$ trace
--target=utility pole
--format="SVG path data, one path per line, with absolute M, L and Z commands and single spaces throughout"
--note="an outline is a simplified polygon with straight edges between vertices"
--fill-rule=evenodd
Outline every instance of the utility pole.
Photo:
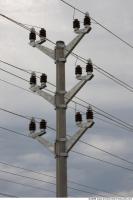
M 65 94 L 66 94 L 65 87 L 65 46 L 64 42 L 60 41 L 59 40 L 56 44 L 55 52 L 56 68 L 56 92 L 55 96 L 56 114 L 56 139 L 55 146 L 56 166 L 56 177 L 57 193 L 57 197 L 66 197 L 67 195 L 67 162 L 66 143 L 66 113 Z
M 55 144 L 53 144 L 42 136 L 46 134 L 46 121 L 42 120 L 40 123 L 40 131 L 36 133 L 36 124 L 34 118 L 32 118 L 29 127 L 30 132 L 29 136 L 37 140 L 42 144 L 54 154 L 56 159 L 56 197 L 67 197 L 67 158 L 69 152 L 87 130 L 92 127 L 94 123 L 93 120 L 93 113 L 91 109 L 86 112 L 86 116 L 87 122 L 83 123 L 81 114 L 78 112 L 75 116 L 76 123 L 78 127 L 78 131 L 74 135 L 69 138 L 66 135 L 66 110 L 68 104 L 78 92 L 87 82 L 93 78 L 93 63 L 89 60 L 86 66 L 87 75 L 82 76 L 82 68 L 78 65 L 75 70 L 76 76 L 79 81 L 71 90 L 67 92 L 65 88 L 65 63 L 67 58 L 80 41 L 85 35 L 91 31 L 90 22 L 90 18 L 87 12 L 84 19 L 84 28 L 80 30 L 80 22 L 76 19 L 74 20 L 73 25 L 74 30 L 77 35 L 67 46 L 63 41 L 57 41 L 56 45 L 54 50 L 50 49 L 47 47 L 42 45 L 46 40 L 46 30 L 42 28 L 39 33 L 40 34 L 36 33 L 34 28 L 32 28 L 29 37 L 31 46 L 35 47 L 54 60 L 56 64 L 56 91 L 54 96 L 43 90 L 46 86 L 47 78 L 46 74 L 42 74 L 40 78 L 41 86 L 37 86 L 36 74 L 33 72 L 30 79 L 30 87 L 31 91 L 37 94 L 42 97 L 54 106 L 56 110 L 56 135 Z M 39 35 L 40 40 L 36 41 L 36 35 Z

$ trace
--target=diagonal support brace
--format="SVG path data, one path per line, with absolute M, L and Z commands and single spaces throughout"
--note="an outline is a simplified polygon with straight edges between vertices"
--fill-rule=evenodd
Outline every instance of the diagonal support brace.
M 85 75 L 84 80 L 79 81 L 71 90 L 66 93 L 65 98 L 65 103 L 68 104 L 72 99 L 79 91 L 87 82 L 87 81 L 91 80 L 94 76 L 93 74 L 90 74 L 86 76 Z
M 94 123 L 92 120 L 86 124 L 84 124 L 86 125 L 82 127 L 71 137 L 69 137 L 71 138 L 67 140 L 66 147 L 66 152 L 68 153 L 79 140 L 82 136 L 88 129 L 89 128 L 91 128 L 94 124 Z
M 40 136 L 43 134 L 41 132 L 37 132 L 35 133 L 29 134 L 29 137 L 33 137 L 31 138 L 35 139 L 44 146 L 51 152 L 54 154 L 54 144 L 53 144 L 47 140 Z
M 55 105 L 55 97 L 50 94 L 46 92 L 41 90 L 39 86 L 35 85 L 37 86 L 34 86 L 30 87 L 30 89 L 33 93 L 34 92 L 45 99 L 46 100 L 53 105 Z
M 47 140 L 43 138 L 38 136 L 38 137 L 35 138 L 36 140 L 44 146 L 51 152 L 54 154 L 54 144 L 53 144 Z
M 38 42 L 34 42 L 28 43 L 31 45 L 29 46 L 35 47 L 51 58 L 54 60 L 55 60 L 55 55 L 54 50 L 51 49 L 45 46 L 42 46 L 40 43 L 40 41 L 36 41 Z
M 91 27 L 90 26 L 84 29 L 79 30 L 79 32 L 77 36 L 66 46 L 65 55 L 65 57 L 66 59 L 69 55 L 78 44 L 85 35 L 91 31 Z

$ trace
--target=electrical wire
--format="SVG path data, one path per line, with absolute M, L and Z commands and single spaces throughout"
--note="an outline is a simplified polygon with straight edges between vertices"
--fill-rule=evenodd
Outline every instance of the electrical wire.
M 0 110 L 5 112 L 16 116 L 19 117 L 29 120 L 31 120 L 31 117 L 29 117 L 16 113 L 3 108 L 0 108 Z M 53 131 L 55 131 L 55 129 L 49 126 L 47 126 L 48 128 L 49 129 Z M 38 121 L 37 123 L 39 123 Z
M 131 92 L 133 92 L 133 87 L 126 83 L 110 73 L 103 69 L 97 65 L 93 63 L 93 64 L 95 67 L 93 68 L 103 75 L 116 83 L 126 89 Z M 88 62 L 87 59 L 84 58 L 75 53 L 71 52 L 73 53 L 70 54 L 76 58 L 78 57 L 78 61 L 79 60 L 85 64 Z
M 94 22 L 108 32 L 115 37 L 128 46 L 128 47 L 133 48 L 133 44 L 132 46 L 129 42 L 126 41 L 122 38 L 116 34 L 114 33 L 110 30 L 104 25 L 103 25 L 95 19 L 91 17 L 90 17 Z M 81 13 L 85 15 L 85 12 L 81 11 L 81 9 L 79 9 L 67 2 L 63 0 L 59 0 L 62 2 L 75 10 L 76 10 Z
M 86 157 L 99 161 L 107 164 L 110 165 L 121 168 L 122 169 L 127 170 L 131 172 L 133 172 L 133 169 L 131 169 L 127 167 L 122 166 L 111 162 L 100 159 L 89 155 L 87 155 L 83 153 L 75 151 L 71 151 L 75 153 L 83 156 Z M 20 134 L 21 133 L 17 134 L 20 135 Z M 9 131 L 9 130 L 8 129 L 8 131 Z M 23 134 L 23 136 L 24 136 L 24 135 Z M 27 137 L 27 136 L 26 135 L 26 137 Z
M 128 128 L 130 132 L 131 131 L 132 131 L 133 126 L 119 119 L 114 116 L 107 113 L 108 112 L 101 111 L 104 113 L 114 118 L 112 119 L 109 117 L 102 114 L 98 112 L 96 113 L 101 115 L 102 115 L 102 116 L 107 118 L 112 121 L 116 123 L 118 123 L 117 121 L 121 121 L 119 123 L 120 124 L 122 127 L 124 123 L 124 127 Z M 23 79 L 23 80 L 28 82 L 25 78 L 24 80 L 23 78 L 15 74 L 9 72 L 9 71 L 3 70 L 6 72 L 18 78 L 19 78 Z M 87 108 L 88 107 L 84 106 L 83 105 L 78 103 L 73 100 L 71 101 L 83 107 Z M 89 104 L 90 103 L 86 102 L 78 97 L 74 97 L 77 98 L 79 100 L 80 100 L 85 103 Z M 48 91 L 53 93 L 55 92 L 50 91 L 52 90 L 45 89 Z M 94 108 L 95 106 L 94 107 L 91 103 L 90 106 L 91 104 Z M 100 111 L 102 110 L 100 109 L 99 109 Z M 21 89 L 20 86 L 19 88 Z M 26 91 L 28 91 L 27 89 Z M 126 123 L 126 127 L 125 125 Z M 24 88 L 23 89 L 24 91 Z M 120 123 L 121 122 L 123 123 Z
M 9 63 L 5 61 L 0 59 L 0 62 L 11 67 L 24 72 L 31 75 L 31 72 L 33 72 L 33 70 L 27 70 L 21 67 L 19 67 L 15 65 Z M 49 82 L 47 82 L 48 84 L 55 87 L 55 85 Z M 9 73 L 9 74 L 14 76 L 14 74 L 9 72 L 8 70 L 7 73 Z M 39 73 L 42 74 L 42 72 L 38 72 L 34 71 L 35 73 Z M 25 80 L 23 81 L 30 82 L 26 80 Z M 37 76 L 37 78 L 41 78 L 39 77 Z M 2 67 L 1 70 L 3 70 Z M 17 78 L 19 78 L 18 76 Z M 6 71 L 5 70 L 5 72 L 6 72 Z
M 103 149 L 88 143 L 82 140 L 80 140 L 80 142 L 93 148 L 105 153 L 112 156 L 113 157 L 114 157 L 120 160 L 128 163 L 133 165 L 133 162 L 130 161 L 122 157 L 115 154 L 109 152 Z
M 40 190 L 45 191 L 52 193 L 54 193 L 56 192 L 48 189 L 35 186 L 25 183 L 22 183 L 15 181 L 7 179 L 4 178 L 4 179 L 0 177 L 0 181 L 3 181 L 16 184 L 19 185 L 21 185 L 25 187 L 28 187 Z
M 10 72 L 7 70 L 0 68 L 0 70 L 11 75 L 20 79 L 24 81 L 29 82 L 29 81 L 24 78 L 20 77 L 22 76 L 15 75 L 15 74 Z
M 103 152 L 108 154 L 119 159 L 129 163 L 129 164 L 133 164 L 133 162 L 128 161 L 128 160 L 116 155 L 106 151 L 102 149 L 87 143 L 81 140 L 78 142 L 80 142 L 87 145 L 92 147 Z M 1 127 L 0 126 L 1 129 L 8 130 L 8 129 Z M 101 118 L 100 120 L 102 120 Z M 3 79 L 3 81 L 4 81 L 4 80 Z M 23 87 L 23 89 L 24 89 L 24 88 Z M 73 109 L 74 109 L 74 108 L 73 107 Z M 99 119 L 99 118 L 98 117 L 98 119 Z M 110 124 L 110 123 L 109 122 L 109 124 Z M 117 126 L 118 126 L 118 125 L 117 124 Z M 119 127 L 120 127 L 120 126 L 119 125 Z M 11 130 L 10 129 L 10 131 L 11 131 Z M 14 131 L 13 130 L 13 132 L 14 132 Z M 16 133 L 16 132 L 15 131 L 15 133 Z M 25 135 L 24 134 L 24 136 L 25 136 Z
M 126 89 L 127 89 L 131 92 L 133 92 L 133 87 L 123 81 L 122 81 L 113 75 L 104 70 L 100 67 L 95 64 L 94 64 L 96 68 L 95 69 L 103 75 L 109 78 L 115 82 L 116 83 L 120 85 Z M 10 21 L 11 21 L 16 24 L 22 27 L 23 28 L 24 28 L 29 31 L 30 31 L 30 28 L 26 27 L 25 25 L 10 18 L 2 14 L 0 14 L 0 16 L 1 16 L 9 20 Z M 87 59 L 84 58 L 72 52 L 71 55 L 72 55 L 77 58 L 82 62 L 87 63 Z M 47 38 L 47 42 L 48 41 L 53 44 L 55 45 L 55 42 L 54 42 Z M 37 32 L 35 33 L 38 35 L 39 35 Z
M 110 118 L 102 114 L 97 112 L 99 114 L 117 123 L 117 122 L 118 121 L 114 120 L 114 118 L 118 120 L 122 122 L 122 123 L 119 124 L 123 126 L 123 123 L 127 125 L 127 126 L 124 127 L 129 128 L 128 126 L 131 126 L 133 129 L 133 126 L 125 122 L 124 122 L 121 120 L 117 118 L 116 117 L 109 114 L 108 115 L 112 117 L 113 117 L 113 119 Z M 29 81 L 17 75 L 6 70 L 3 70 L 2 68 L 2 72 L 3 71 L 10 74 L 11 75 L 12 75 L 23 80 L 27 82 L 29 82 Z M 18 85 L 19 88 L 24 90 L 24 88 L 23 88 L 19 86 Z M 76 102 L 76 104 L 83 106 L 83 105 L 80 104 Z M 46 89 L 47 91 L 52 92 L 51 90 Z M 3 80 L 1 80 L 4 82 L 7 82 Z M 74 98 L 78 98 L 78 99 L 80 98 L 76 97 Z M 14 85 L 15 87 L 15 84 L 11 84 Z M 30 92 L 27 90 L 26 90 L 26 91 Z M 74 102 L 73 99 L 72 102 Z M 0 69 L 1 70 L 1 67 Z M 132 132 L 132 129 L 131 130 Z
M 100 159 L 87 155 L 80 152 L 73 151 L 71 151 L 75 153 L 83 156 L 89 158 L 103 162 L 107 164 L 112 165 L 116 167 L 119 167 L 126 170 L 131 171 L 129 172 L 133 171 L 132 169 L 121 166 L 107 161 Z M 76 184 L 78 184 L 76 182 L 71 180 L 70 182 L 72 182 Z M 77 185 L 84 186 L 86 185 L 80 184 Z M 110 193 L 111 194 L 116 195 L 118 194 L 112 193 Z M 95 188 L 97 190 L 101 191 L 100 189 Z M 85 186 L 88 188 L 90 188 L 90 186 Z M 93 188 L 95 187 L 91 187 L 91 189 L 95 189 Z M 103 192 L 105 192 L 105 190 L 103 191 L 102 189 L 102 193 Z M 108 193 L 106 190 L 106 194 L 107 192 L 109 195 L 109 191 Z M 72 189 L 74 188 L 68 187 Z M 17 134 L 20 135 L 20 134 L 21 133 Z M 25 136 L 24 134 L 23 136 Z M 9 129 L 8 130 L 9 132 Z M 77 188 L 76 189 L 77 191 Z
M 6 197 L 13 197 L 17 198 L 18 197 L 10 194 L 0 192 L 0 195 Z
M 73 153 L 81 155 L 85 157 L 89 157 L 88 158 L 96 160 L 104 163 L 107 164 L 117 167 L 118 167 L 125 170 L 132 172 L 133 172 L 133 169 L 131 169 L 127 167 L 122 166 L 108 161 L 106 161 L 102 159 L 97 158 L 83 153 L 75 151 L 72 150 Z
M 133 125 L 129 124 L 130 123 L 125 122 L 117 117 L 109 113 L 107 113 L 107 112 L 92 104 L 91 104 L 88 102 L 76 96 L 75 98 L 79 100 L 88 105 L 90 105 L 97 110 L 105 114 L 106 115 L 107 115 L 113 118 L 114 119 L 115 119 L 127 125 L 127 126 L 131 126 L 129 127 L 133 128 Z M 96 113 L 101 114 L 99 112 Z M 86 108 L 87 108 L 87 107 L 86 106 Z M 104 116 L 104 115 L 103 114 L 103 116 Z
M 43 179 L 42 181 L 42 179 L 30 177 L 25 175 L 19 174 L 12 172 L 7 171 L 5 170 L 1 170 L 0 168 L 0 172 L 2 172 L 8 174 L 9 174 L 23 178 L 29 179 L 34 181 L 38 181 L 44 183 L 51 184 L 49 185 L 54 185 L 55 187 L 56 184 L 52 182 L 46 181 Z M 81 192 L 93 195 L 104 196 L 104 195 L 97 194 L 92 192 L 90 192 L 80 189 L 72 187 L 70 187 L 68 186 L 69 189 Z
M 117 158 L 127 162 L 131 164 L 133 164 L 132 162 L 128 161 L 125 159 L 113 154 L 106 151 L 98 148 L 99 147 L 96 147 L 92 146 L 95 148 L 100 150 L 113 156 Z M 84 144 L 86 143 L 80 140 L 80 142 L 84 143 Z M 79 100 L 83 100 L 78 98 L 77 98 Z M 93 145 L 87 144 L 91 146 Z M 4 80 L 3 79 L 3 81 L 4 81 Z M 24 88 L 23 87 L 23 89 L 24 89 Z M 12 114 L 12 113 L 11 112 L 11 114 Z M 23 117 L 24 117 L 24 116 L 23 115 Z M 26 119 L 27 119 L 27 118 L 26 117 Z M 28 119 L 29 119 L 29 118 L 28 117 Z
M 11 167 L 18 169 L 24 170 L 28 172 L 31 172 L 35 174 L 46 176 L 50 178 L 52 178 L 56 179 L 56 177 L 51 175 L 49 175 L 45 173 L 40 172 L 29 169 L 23 168 L 25 167 L 20 167 L 10 164 L 3 162 L 0 161 L 0 165 L 1 164 Z M 68 183 L 72 183 L 86 188 L 92 189 L 97 191 L 102 192 L 113 195 L 117 196 L 119 195 L 115 193 L 111 193 L 102 189 L 99 189 L 95 187 L 90 186 L 83 184 L 77 183 L 77 182 L 72 180 L 68 180 Z

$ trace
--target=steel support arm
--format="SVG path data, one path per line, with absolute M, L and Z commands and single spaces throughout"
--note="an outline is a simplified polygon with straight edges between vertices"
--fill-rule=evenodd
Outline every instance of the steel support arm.
M 42 137 L 39 136 L 35 138 L 36 140 L 44 146 L 51 152 L 54 154 L 54 144 L 53 144 L 47 140 Z
M 50 94 L 44 91 L 40 90 L 40 87 L 38 86 L 34 86 L 30 88 L 32 92 L 34 92 L 45 99 L 46 100 L 53 105 L 55 105 L 55 100 L 54 96 L 53 96 Z
M 67 149 L 67 153 L 71 150 L 73 146 L 77 143 L 82 136 L 87 130 L 87 129 L 92 127 L 94 123 L 95 122 L 91 121 L 89 122 L 84 126 L 79 129 L 72 137 L 69 137 L 71 138 L 67 140 L 66 149 Z
M 79 81 L 71 90 L 66 93 L 65 98 L 65 103 L 68 104 L 72 99 L 79 91 L 87 82 L 88 81 L 92 79 L 94 75 L 92 74 L 85 76 L 83 80 Z
M 67 45 L 65 49 L 66 49 L 65 52 L 65 57 L 66 59 L 69 55 L 78 44 L 85 35 L 91 31 L 91 27 L 86 28 L 81 30 L 80 29 L 78 35 Z
M 42 136 L 41 138 L 41 135 L 46 133 L 38 132 L 32 132 L 34 133 L 30 133 L 29 136 L 30 137 L 34 139 L 35 139 L 44 146 L 50 151 L 54 154 L 54 144 L 53 144 L 46 139 L 45 140 Z
M 43 46 L 40 44 L 38 43 L 40 42 L 32 42 L 29 44 L 33 47 L 35 47 L 51 58 L 55 60 L 54 50 L 51 49 L 47 47 Z

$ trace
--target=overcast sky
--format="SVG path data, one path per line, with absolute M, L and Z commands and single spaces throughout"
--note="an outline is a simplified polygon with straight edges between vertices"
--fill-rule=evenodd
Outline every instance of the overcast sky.
M 72 28 L 73 14 L 73 9 L 65 5 L 58 0 L 0 0 L 0 13 L 4 14 L 22 23 L 45 27 L 47 31 L 47 37 L 53 41 L 64 40 L 66 44 L 72 40 L 75 35 Z M 91 58 L 93 62 L 132 86 L 132 82 L 133 70 L 132 49 L 121 42 L 96 24 L 92 22 L 92 30 L 80 43 L 74 51 L 87 59 Z M 133 196 L 133 176 L 132 172 L 105 164 L 70 152 L 68 160 L 68 178 L 82 184 L 105 190 L 112 193 L 116 193 L 123 195 Z M 0 17 L 0 59 L 29 70 L 43 72 L 48 75 L 48 81 L 55 84 L 55 64 L 50 58 L 28 45 L 29 39 L 29 32 L 6 20 Z M 0 161 L 38 171 L 44 172 L 50 175 L 55 175 L 55 157 L 36 141 L 1 130 L 0 131 Z M 132 105 L 133 99 L 133 94 L 95 71 L 94 72 L 95 77 L 83 87 L 77 96 L 120 118 L 123 120 L 132 124 L 133 118 L 133 109 Z M 133 14 L 132 10 L 133 4 L 132 0 L 73 0 L 66 0 L 70 3 L 85 11 L 89 12 L 91 16 L 133 45 Z M 55 127 L 55 111 L 51 105 L 38 96 L 8 85 L 0 81 L 0 90 L 1 94 L 0 103 L 0 107 L 28 116 L 33 116 L 46 119 L 49 126 Z M 133 134 L 114 126 L 102 122 L 95 118 L 95 126 L 90 130 L 86 132 L 82 139 L 91 144 L 99 147 L 132 161 L 133 150 L 132 146 L 133 140 Z M 50 189 L 55 191 L 55 186 L 11 175 L 0 171 L 0 192 L 8 193 L 14 195 L 24 197 L 51 197 L 56 195 L 40 190 L 9 183 L 1 180 L 3 178 L 29 184 L 43 188 Z M 0 125 L 23 133 L 28 136 L 28 127 L 29 121 L 0 111 Z M 124 166 L 133 169 L 132 165 L 115 159 L 88 146 L 79 143 L 73 148 L 77 151 Z M 75 78 L 75 58 L 69 56 L 66 66 L 66 86 L 68 90 L 74 86 L 77 82 Z M 55 182 L 55 179 L 51 179 L 45 176 L 37 175 L 12 168 L 0 164 L 0 170 L 5 169 L 9 171 L 48 181 Z M 68 108 L 67 117 L 67 132 L 73 134 L 77 129 L 75 125 L 74 118 L 75 112 Z M 0 71 L 0 78 L 11 82 L 28 89 L 29 85 L 23 81 Z M 6 69 L 27 79 L 31 78 L 26 74 L 0 63 L 0 68 Z M 69 189 L 69 196 L 81 196 L 86 197 L 90 194 L 74 191 Z M 69 186 L 96 193 L 97 191 L 71 184 L 70 183 Z M 54 141 L 56 133 L 46 130 L 50 140 Z M 76 10 L 75 17 L 83 21 L 84 16 Z M 76 108 L 85 112 L 86 110 L 81 107 Z M 78 60 L 78 62 L 84 68 L 86 66 Z M 51 44 L 47 43 L 47 46 L 54 48 Z M 55 91 L 54 87 L 47 87 Z

